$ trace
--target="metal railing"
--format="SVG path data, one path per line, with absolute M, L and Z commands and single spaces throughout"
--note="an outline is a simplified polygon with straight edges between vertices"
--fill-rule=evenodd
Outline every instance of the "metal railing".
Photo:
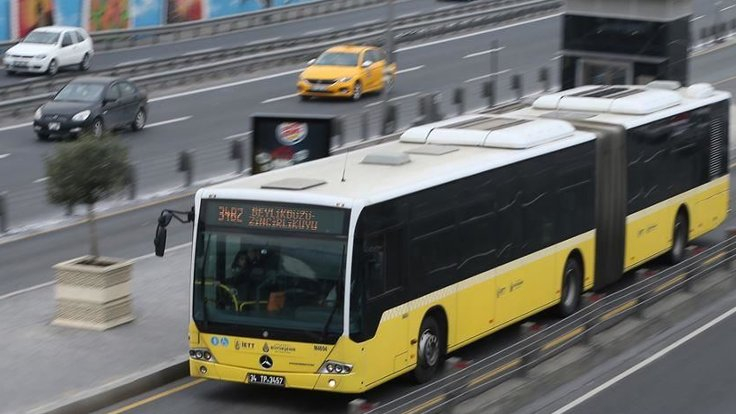
M 100 31 L 91 33 L 97 51 L 110 50 L 174 42 L 182 40 L 211 36 L 249 29 L 262 26 L 281 23 L 348 10 L 387 3 L 387 0 L 319 0 L 313 2 L 272 8 L 229 16 L 211 19 L 179 23 L 174 23 L 156 27 Z M 0 43 L 0 50 L 4 50 L 16 43 L 15 40 Z
M 129 77 L 141 86 L 149 88 L 167 87 L 172 84 L 221 76 L 232 76 L 253 71 L 307 60 L 333 45 L 343 43 L 370 44 L 382 44 L 385 38 L 384 31 L 370 24 L 329 33 L 269 42 L 263 42 L 225 50 L 205 51 L 194 54 L 138 63 L 131 63 L 113 68 L 90 72 L 96 75 Z M 524 19 L 557 11 L 562 7 L 562 0 L 499 0 L 490 2 L 498 6 L 489 9 L 487 2 L 399 19 L 395 32 L 397 43 L 405 43 L 489 25 Z M 59 77 L 0 87 L 0 113 L 13 113 L 17 111 L 36 107 L 47 100 L 71 78 Z
M 391 401 L 366 410 L 371 414 L 388 414 L 408 412 L 437 413 L 448 413 L 459 403 L 478 395 L 516 376 L 524 375 L 533 367 L 575 345 L 589 341 L 593 335 L 609 328 L 630 315 L 639 315 L 647 308 L 671 293 L 682 289 L 689 290 L 694 281 L 706 277 L 723 264 L 733 262 L 736 257 L 736 236 L 726 240 L 660 272 L 611 295 L 604 297 L 567 318 L 496 353 L 471 364 L 467 367 Z
M 497 101 L 513 102 L 517 92 L 512 89 L 511 76 L 501 75 L 499 79 L 499 97 L 490 100 L 479 83 L 453 85 L 428 93 L 413 93 L 402 96 L 390 96 L 387 107 L 393 113 L 388 127 L 382 100 L 362 105 L 359 110 L 337 116 L 338 131 L 332 139 L 331 153 L 336 154 L 396 139 L 401 132 L 411 126 L 434 121 L 464 113 L 490 109 L 498 111 Z M 100 204 L 101 209 L 114 208 L 122 203 L 151 199 L 197 187 L 208 183 L 250 174 L 251 160 L 251 143 L 249 133 L 240 133 L 238 138 L 227 140 L 210 140 L 202 147 L 171 147 L 169 152 L 164 155 L 143 156 L 135 159 L 132 167 L 128 190 L 111 199 Z M 0 188 L 0 233 L 7 231 L 15 233 L 27 226 L 43 227 L 44 223 L 38 223 L 42 216 L 52 222 L 66 220 L 64 207 L 53 207 L 48 204 L 45 183 L 41 181 L 19 187 Z M 537 73 L 548 72 L 548 68 L 529 67 L 518 72 L 529 80 L 529 91 L 542 91 L 550 85 L 535 81 Z M 189 158 L 188 169 L 181 169 L 181 157 L 185 152 Z

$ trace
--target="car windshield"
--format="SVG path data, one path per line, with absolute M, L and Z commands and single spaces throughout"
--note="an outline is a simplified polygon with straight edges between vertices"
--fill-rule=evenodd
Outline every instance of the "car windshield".
M 354 53 L 324 53 L 315 61 L 314 65 L 335 66 L 357 66 L 358 62 L 358 54 Z
M 75 82 L 67 85 L 58 93 L 54 99 L 56 101 L 70 101 L 91 102 L 98 101 L 104 89 L 104 84 Z
M 322 236 L 304 233 L 261 231 L 254 233 L 215 228 L 198 233 L 194 272 L 193 315 L 195 322 L 209 325 L 230 326 L 233 330 L 256 331 L 268 331 L 275 339 L 280 333 L 315 341 L 334 340 L 342 333 L 343 315 L 343 284 L 345 261 L 346 237 L 341 235 Z
M 49 44 L 56 44 L 59 38 L 59 33 L 42 31 L 32 31 L 23 41 L 23 43 Z

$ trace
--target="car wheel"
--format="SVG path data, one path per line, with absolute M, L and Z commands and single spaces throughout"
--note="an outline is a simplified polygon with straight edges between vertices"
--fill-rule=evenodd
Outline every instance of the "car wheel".
M 137 112 L 133 122 L 132 125 L 132 130 L 134 131 L 138 131 L 143 129 L 146 123 L 146 112 L 141 107 Z
M 358 80 L 354 85 L 353 89 L 352 100 L 355 101 L 359 101 L 362 96 L 362 85 Z
M 384 83 L 384 88 L 387 93 L 390 93 L 393 89 L 395 81 L 395 75 L 390 75 L 385 78 Z
M 309 101 L 310 99 L 310 97 L 306 95 L 299 95 L 299 97 L 300 101 L 305 102 L 305 101 Z
M 80 61 L 79 70 L 81 71 L 85 71 L 89 70 L 91 63 L 91 59 L 89 53 L 85 53 L 81 62 Z
M 102 119 L 98 118 L 96 118 L 93 122 L 91 127 L 90 130 L 91 134 L 96 138 L 98 138 L 102 137 L 104 130 L 104 125 Z
M 50 76 L 55 76 L 58 72 L 58 65 L 55 59 L 52 59 L 49 64 L 47 70 L 47 74 Z
M 13 76 L 17 73 L 15 71 L 11 70 L 6 70 L 6 74 L 9 76 Z
M 45 134 L 39 133 L 37 133 L 37 139 L 40 141 L 47 141 L 49 138 L 49 136 Z

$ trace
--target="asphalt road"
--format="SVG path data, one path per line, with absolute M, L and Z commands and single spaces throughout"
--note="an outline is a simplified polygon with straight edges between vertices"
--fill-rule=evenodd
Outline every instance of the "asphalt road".
M 374 22 L 378 25 L 387 18 L 387 9 L 385 4 L 289 22 L 260 27 L 216 36 L 185 40 L 173 43 L 166 43 L 149 46 L 144 46 L 128 49 L 98 52 L 93 58 L 91 68 L 93 70 L 108 69 L 126 63 L 142 63 L 146 61 L 217 49 L 224 49 L 260 41 L 294 38 L 306 34 L 316 34 Z M 448 7 L 455 7 L 452 3 L 430 0 L 404 0 L 395 2 L 395 17 L 404 17 Z M 12 84 L 38 76 L 34 75 L 9 76 L 3 72 L 0 75 L 0 85 Z
M 733 413 L 736 409 L 736 395 L 733 391 L 736 383 L 736 372 L 733 368 L 736 363 L 736 353 L 732 352 L 736 344 L 736 316 L 730 316 L 715 325 L 640 369 L 566 411 L 555 411 L 555 414 L 613 413 L 628 414 L 642 413 L 655 414 L 698 413 Z M 593 387 L 583 387 L 579 392 L 586 393 Z M 693 326 L 691 332 L 708 322 L 704 321 L 697 326 Z
M 248 132 L 250 115 L 255 112 L 329 114 L 346 116 L 346 140 L 359 139 L 359 115 L 366 110 L 371 114 L 371 135 L 378 133 L 380 95 L 367 96 L 359 102 L 339 101 L 316 101 L 302 102 L 294 95 L 296 78 L 300 66 L 292 66 L 246 79 L 193 93 L 185 88 L 183 94 L 154 97 L 151 102 L 148 127 L 139 133 L 123 132 L 121 137 L 136 165 L 140 194 L 147 194 L 172 188 L 183 183 L 182 174 L 177 171 L 177 155 L 182 150 L 195 150 L 195 180 L 235 171 L 236 163 L 228 159 L 232 136 Z M 436 40 L 399 49 L 397 56 L 400 72 L 391 99 L 400 106 L 398 123 L 406 125 L 417 117 L 416 94 L 427 91 L 444 91 L 445 113 L 452 113 L 456 109 L 448 104 L 450 88 L 466 86 L 470 109 L 486 104 L 480 95 L 480 83 L 490 71 L 489 54 L 475 54 L 490 49 L 491 39 L 496 39 L 507 48 L 500 52 L 500 93 L 502 98 L 510 99 L 509 76 L 512 71 L 526 75 L 526 91 L 541 89 L 536 82 L 536 71 L 543 66 L 552 67 L 551 78 L 557 79 L 555 51 L 559 49 L 559 17 L 550 17 L 531 24 L 516 25 L 503 29 L 465 34 L 442 43 Z M 62 219 L 63 209 L 48 205 L 45 198 L 44 169 L 43 161 L 45 154 L 52 152 L 56 144 L 37 141 L 29 125 L 0 128 L 0 191 L 8 191 L 9 222 L 11 227 Z

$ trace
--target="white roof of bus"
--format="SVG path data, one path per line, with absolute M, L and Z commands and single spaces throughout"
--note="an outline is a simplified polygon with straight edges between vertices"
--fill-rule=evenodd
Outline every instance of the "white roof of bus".
M 528 120 L 521 125 L 517 124 L 512 126 L 525 145 L 534 144 L 531 148 L 510 149 L 507 135 L 498 140 L 504 148 L 463 145 L 436 145 L 395 141 L 317 160 L 227 182 L 200 190 L 198 197 L 257 199 L 309 204 L 332 205 L 344 203 L 347 208 L 355 203 L 369 205 L 481 172 L 594 139 L 594 133 L 576 131 L 570 127 L 567 135 L 560 135 L 560 127 L 555 131 L 559 137 L 553 140 L 546 139 L 536 142 L 524 133 L 524 128 L 539 134 L 541 124 L 549 125 L 550 120 Z M 384 165 L 368 164 L 360 162 L 369 154 L 398 155 L 422 147 L 426 149 L 454 149 L 442 155 L 429 155 L 409 153 L 410 162 L 399 165 Z M 281 180 L 294 178 L 324 180 L 325 184 L 302 190 L 261 189 L 261 187 Z M 461 121 L 475 120 L 482 122 L 491 121 L 495 118 L 509 121 L 509 116 L 495 117 L 484 115 L 470 115 L 419 127 L 429 131 Z M 345 181 L 340 180 L 345 166 Z M 569 124 L 562 121 L 553 121 L 562 124 Z
M 713 103 L 728 99 L 732 96 L 727 92 L 714 90 L 711 85 L 702 83 L 680 88 L 677 82 L 659 81 L 648 85 L 636 85 L 614 86 L 608 88 L 627 89 L 612 98 L 583 96 L 598 91 L 606 92 L 602 86 L 584 86 L 540 97 L 530 107 L 507 113 L 506 115 L 529 117 L 553 117 L 557 114 L 562 120 L 566 116 L 583 120 L 620 125 L 629 129 Z

